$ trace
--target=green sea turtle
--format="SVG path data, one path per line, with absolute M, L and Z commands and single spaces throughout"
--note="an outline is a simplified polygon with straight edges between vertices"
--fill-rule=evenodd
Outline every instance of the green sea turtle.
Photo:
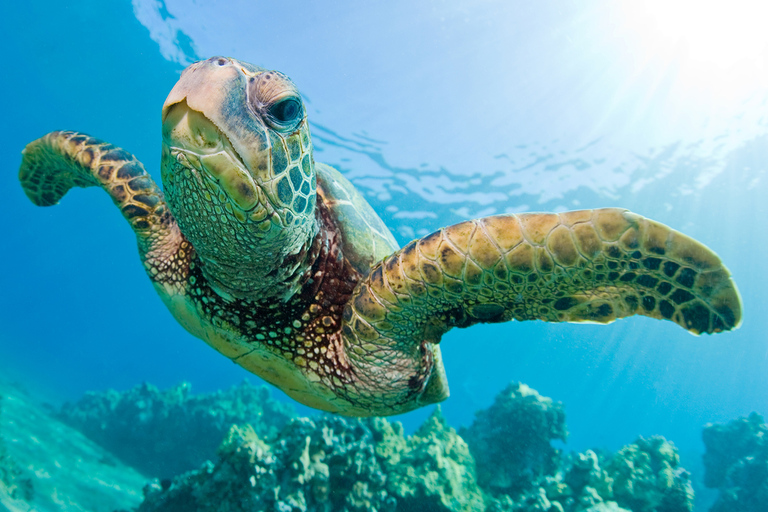
M 635 314 L 671 320 L 694 333 L 715 333 L 736 328 L 741 322 L 741 299 L 727 269 L 713 252 L 700 243 L 661 224 L 620 209 L 490 216 L 446 227 L 399 249 L 391 233 L 356 189 L 337 170 L 315 161 L 303 102 L 294 84 L 284 75 L 229 58 L 216 57 L 188 66 L 168 97 L 162 109 L 162 192 L 131 153 L 81 133 L 60 131 L 48 134 L 25 147 L 19 177 L 26 194 L 37 206 L 55 205 L 71 187 L 102 186 L 135 231 L 145 271 L 172 314 L 186 329 L 246 369 L 272 383 L 300 402 L 327 411 L 360 416 L 397 414 L 448 398 L 448 389 L 439 347 L 441 336 L 453 327 L 467 327 L 475 323 L 535 319 L 554 322 L 607 322 Z

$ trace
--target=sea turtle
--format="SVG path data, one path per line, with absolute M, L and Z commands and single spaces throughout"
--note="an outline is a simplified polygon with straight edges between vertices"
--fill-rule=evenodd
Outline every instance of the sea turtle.
M 445 227 L 400 249 L 391 233 L 353 185 L 331 166 L 315 162 L 305 110 L 297 88 L 285 75 L 230 58 L 216 57 L 189 65 L 162 107 L 162 192 L 131 153 L 81 133 L 55 131 L 27 145 L 18 177 L 28 197 L 38 206 L 55 205 L 71 187 L 102 186 L 136 233 L 141 260 L 160 297 L 183 327 L 243 367 L 270 382 L 300 402 L 319 409 L 357 416 L 397 414 L 446 399 L 449 391 L 439 348 L 440 337 L 452 327 L 467 327 L 475 323 L 535 319 L 554 322 L 607 322 L 635 314 L 671 320 L 694 333 L 715 333 L 736 328 L 741 322 L 741 301 L 735 285 L 719 258 L 704 245 L 666 226 L 619 208 L 492 216 Z

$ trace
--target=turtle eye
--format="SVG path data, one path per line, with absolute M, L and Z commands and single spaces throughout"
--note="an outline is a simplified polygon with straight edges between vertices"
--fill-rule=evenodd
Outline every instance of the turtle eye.
M 271 105 L 268 109 L 268 118 L 274 128 L 283 131 L 290 131 L 294 129 L 303 118 L 303 107 L 301 101 L 297 98 L 293 97 L 289 97 L 278 101 Z

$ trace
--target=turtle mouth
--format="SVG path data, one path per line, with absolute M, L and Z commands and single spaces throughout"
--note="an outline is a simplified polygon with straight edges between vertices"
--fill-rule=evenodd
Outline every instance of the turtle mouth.
M 203 190 L 220 191 L 229 199 L 234 216 L 242 222 L 253 221 L 267 224 L 259 227 L 263 231 L 268 231 L 272 222 L 283 223 L 276 207 L 264 191 L 266 184 L 253 176 L 244 158 L 239 153 L 224 132 L 209 118 L 202 113 L 189 107 L 185 100 L 168 107 L 163 120 L 163 143 L 169 149 L 170 157 L 176 160 L 193 173 L 203 186 Z

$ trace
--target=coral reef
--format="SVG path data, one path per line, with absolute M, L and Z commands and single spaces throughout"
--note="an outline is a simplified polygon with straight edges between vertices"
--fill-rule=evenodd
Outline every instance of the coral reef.
M 488 512 L 689 512 L 693 510 L 693 493 L 688 474 L 679 466 L 677 452 L 673 445 L 660 436 L 647 439 L 639 438 L 636 442 L 626 446 L 614 455 L 601 456 L 590 450 L 565 457 L 560 461 L 558 470 L 548 475 L 541 476 L 524 489 L 519 489 L 514 496 L 496 493 L 489 501 Z
M 215 456 L 218 444 L 233 424 L 250 424 L 259 436 L 266 439 L 273 438 L 295 413 L 292 407 L 272 399 L 268 387 L 256 387 L 245 381 L 240 385 L 223 392 L 193 395 L 189 384 L 184 383 L 162 392 L 153 386 L 144 384 L 123 393 L 112 390 L 99 393 L 88 393 L 75 404 L 65 404 L 58 415 L 61 420 L 79 430 L 128 464 L 149 476 L 170 477 L 198 467 L 205 461 Z
M 566 437 L 564 406 L 517 382 L 501 392 L 491 407 L 477 413 L 474 423 L 461 431 L 467 442 L 443 420 L 439 407 L 411 436 L 405 436 L 401 424 L 381 418 L 352 419 L 329 415 L 290 418 L 291 412 L 270 399 L 267 391 L 246 384 L 222 394 L 191 396 L 187 384 L 163 392 L 145 385 L 125 393 L 92 394 L 60 413 L 115 450 L 134 451 L 133 457 L 151 457 L 155 469 L 159 459 L 184 456 L 188 452 L 207 459 L 195 468 L 172 478 L 154 478 L 150 483 L 86 437 L 14 395 L 12 421 L 0 421 L 0 427 L 14 427 L 4 445 L 0 438 L 0 492 L 0 506 L 13 510 L 132 510 L 139 512 L 241 512 L 257 510 L 284 512 L 449 512 L 691 512 L 693 493 L 688 473 L 680 467 L 677 449 L 662 437 L 640 438 L 615 453 L 591 451 L 565 454 L 551 444 Z M 723 426 L 708 426 L 706 431 L 708 480 L 724 492 L 713 512 L 764 510 L 768 456 L 766 427 L 758 415 Z M 35 496 L 19 485 L 19 466 L 28 468 Z M 144 484 L 142 503 L 138 490 Z M 66 507 L 58 502 L 66 495 Z
M 467 442 L 477 462 L 478 484 L 495 492 L 514 496 L 530 487 L 544 475 L 552 474 L 559 466 L 560 452 L 551 446 L 551 440 L 566 440 L 567 434 L 563 404 L 539 395 L 536 391 L 521 383 L 512 383 L 497 396 L 493 405 L 487 409 L 478 411 L 474 422 L 469 428 L 460 430 L 460 434 Z
M 710 510 L 712 512 L 750 512 L 768 510 L 768 426 L 759 414 L 753 413 L 747 418 L 740 418 L 723 425 L 719 424 L 710 424 L 705 427 L 702 435 L 706 450 L 703 460 L 705 467 L 705 486 L 720 489 L 720 496 Z
M 474 479 L 472 458 L 466 445 L 445 423 L 438 409 L 412 437 L 405 438 L 400 425 L 381 418 L 354 420 L 331 416 L 294 419 L 285 427 L 276 441 L 268 443 L 249 426 L 233 426 L 220 448 L 218 462 L 178 477 L 166 488 L 156 482 L 145 490 L 146 498 L 138 512 L 224 511 L 235 512 L 255 510 L 345 512 L 380 511 L 420 511 L 431 512 L 454 511 L 479 512 L 485 510 L 482 495 Z
M 465 511 L 484 510 L 482 494 L 475 481 L 474 460 L 467 445 L 454 429 L 448 426 L 438 408 L 415 433 L 408 438 L 404 449 L 398 454 L 399 462 L 387 456 L 385 467 L 388 476 L 387 487 L 388 491 L 398 498 L 399 510 L 444 510 Z M 385 442 L 382 447 L 377 446 L 377 452 L 393 453 L 395 451 L 387 448 L 398 444 L 397 439 L 390 437 L 389 443 Z M 386 431 L 388 423 L 380 418 L 378 432 Z M 392 432 L 402 439 L 402 432 Z M 429 502 L 434 502 L 433 507 L 426 506 Z
M 693 493 L 688 473 L 679 466 L 679 458 L 673 445 L 662 438 L 639 439 L 613 455 L 600 456 L 592 451 L 565 456 L 550 443 L 555 440 L 565 441 L 567 434 L 563 405 L 539 394 L 524 384 L 514 382 L 497 396 L 490 408 L 476 412 L 476 421 L 468 428 L 459 432 L 465 438 L 476 461 L 477 482 L 487 492 L 488 510 L 503 512 L 524 512 L 535 511 L 574 512 L 629 509 L 635 512 L 689 512 L 692 508 Z
M 332 416 L 292 419 L 275 439 L 266 439 L 249 425 L 233 426 L 218 451 L 218 460 L 163 484 L 156 482 L 145 489 L 146 498 L 139 512 L 224 511 L 269 510 L 298 512 L 419 511 L 567 512 L 691 512 L 693 493 L 687 472 L 680 467 L 676 448 L 662 437 L 640 438 L 614 454 L 601 454 L 591 451 L 565 456 L 550 443 L 566 437 L 564 406 L 517 382 L 503 391 L 489 409 L 478 412 L 474 424 L 461 431 L 467 442 L 446 424 L 438 408 L 412 436 L 404 437 L 401 425 L 382 418 L 355 420 Z
M 693 490 L 688 472 L 680 467 L 678 454 L 674 445 L 660 436 L 655 436 L 648 439 L 640 438 L 634 443 L 623 448 L 609 460 L 606 469 L 613 482 L 613 495 L 618 504 L 630 509 L 634 512 L 672 512 L 693 510 Z

